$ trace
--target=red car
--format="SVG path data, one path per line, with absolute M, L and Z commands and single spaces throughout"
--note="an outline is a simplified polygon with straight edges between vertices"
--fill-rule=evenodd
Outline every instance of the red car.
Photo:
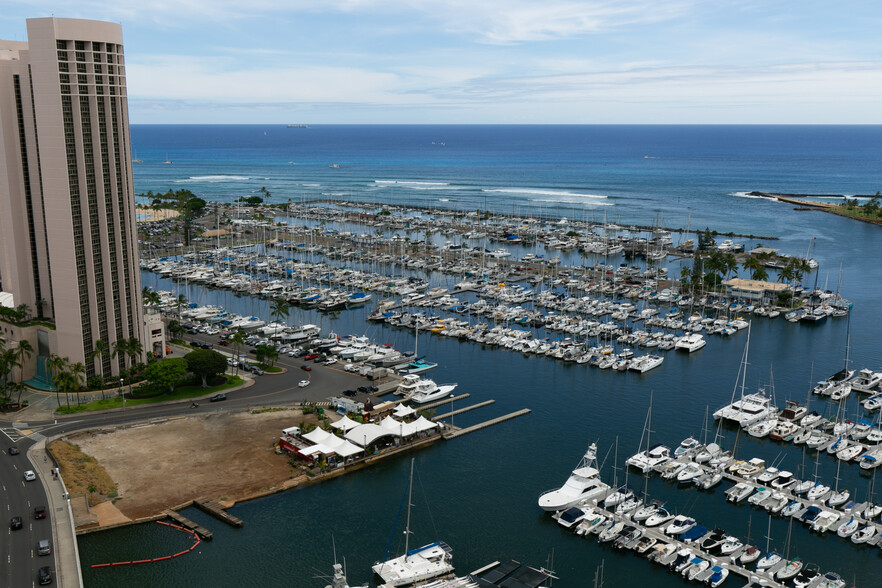
M 308 372 L 312 371 L 312 367 L 307 365 L 303 365 L 302 364 L 301 369 Z
M 318 357 L 320 355 L 316 353 L 312 353 L 314 354 L 309 354 L 303 357 L 304 360 L 312 360 Z

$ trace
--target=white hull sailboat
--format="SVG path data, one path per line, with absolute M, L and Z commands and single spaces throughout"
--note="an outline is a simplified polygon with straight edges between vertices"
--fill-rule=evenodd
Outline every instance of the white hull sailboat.
M 410 482 L 409 481 L 407 519 L 405 533 L 405 547 L 404 552 L 401 556 L 375 564 L 372 568 L 373 572 L 388 586 L 409 586 L 421 581 L 448 575 L 453 573 L 454 568 L 451 562 L 452 556 L 452 549 L 442 541 L 437 541 L 415 549 L 409 549 L 410 521 L 412 498 L 414 459 L 411 459 Z

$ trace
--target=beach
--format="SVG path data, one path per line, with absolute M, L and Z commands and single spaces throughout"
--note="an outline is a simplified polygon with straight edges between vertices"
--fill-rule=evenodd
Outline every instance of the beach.
M 138 216 L 138 222 L 151 222 L 171 219 L 180 216 L 180 212 L 174 209 L 166 208 L 155 209 L 142 206 L 136 207 L 136 212 Z

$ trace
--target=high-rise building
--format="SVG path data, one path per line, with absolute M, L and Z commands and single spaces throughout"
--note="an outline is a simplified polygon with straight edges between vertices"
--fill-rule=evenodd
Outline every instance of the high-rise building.
M 34 318 L 25 323 L 0 319 L 1 336 L 9 340 L 29 339 L 37 352 L 27 375 L 40 377 L 41 360 L 51 353 L 85 364 L 88 374 L 118 374 L 127 359 L 117 356 L 90 357 L 99 339 L 112 348 L 116 341 L 136 339 L 142 342 L 144 354 L 153 351 L 151 333 L 145 323 L 141 295 L 126 86 L 126 69 L 121 26 L 111 23 L 77 19 L 39 18 L 27 20 L 28 42 L 0 41 L 0 292 L 6 292 L 7 306 L 26 305 Z

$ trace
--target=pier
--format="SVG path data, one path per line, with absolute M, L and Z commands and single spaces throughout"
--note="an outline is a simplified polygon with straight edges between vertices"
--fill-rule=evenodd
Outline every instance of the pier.
M 205 540 L 211 540 L 213 536 L 212 532 L 177 512 L 173 510 L 167 510 L 163 513 L 181 526 L 194 532 L 200 537 Z
M 242 527 L 244 523 L 242 520 L 226 512 L 225 508 L 218 502 L 202 497 L 194 500 L 194 506 L 214 517 L 234 527 Z
M 531 410 L 525 408 L 472 426 L 461 429 L 456 428 L 447 424 L 447 430 L 443 434 L 444 440 L 450 440 L 469 433 L 480 430 L 499 423 L 531 413 Z
M 435 416 L 432 420 L 437 421 L 463 413 L 483 407 L 489 405 L 494 404 L 495 400 L 491 399 L 491 400 L 486 401 L 473 405 L 459 409 L 440 415 Z

